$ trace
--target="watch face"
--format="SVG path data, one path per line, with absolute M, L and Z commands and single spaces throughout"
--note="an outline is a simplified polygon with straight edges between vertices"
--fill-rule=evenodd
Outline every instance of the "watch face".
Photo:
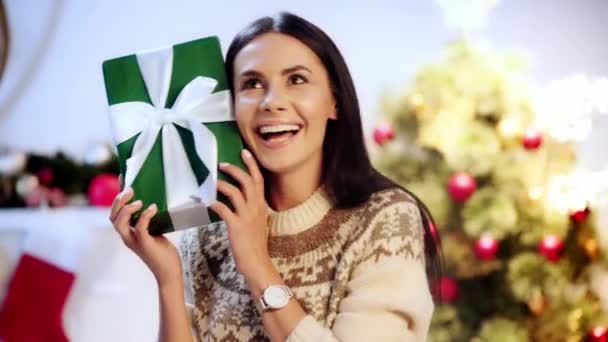
M 289 296 L 287 292 L 283 288 L 271 286 L 265 290 L 264 295 L 264 300 L 270 307 L 275 309 L 280 308 L 286 306 L 289 300 Z

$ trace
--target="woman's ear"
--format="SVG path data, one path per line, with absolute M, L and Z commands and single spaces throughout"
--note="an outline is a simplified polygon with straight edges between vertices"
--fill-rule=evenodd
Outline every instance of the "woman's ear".
M 334 104 L 331 112 L 329 116 L 329 119 L 336 120 L 337 120 L 337 106 L 338 105 Z

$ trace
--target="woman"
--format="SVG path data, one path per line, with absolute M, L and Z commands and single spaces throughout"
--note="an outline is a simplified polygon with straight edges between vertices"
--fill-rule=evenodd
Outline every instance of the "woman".
M 129 188 L 118 196 L 112 209 L 111 219 L 127 246 L 137 253 L 152 271 L 158 283 L 161 318 L 160 336 L 163 341 L 187 341 L 192 337 L 199 340 L 244 341 L 418 341 L 426 338 L 434 306 L 428 283 L 437 279 L 440 269 L 439 251 L 430 231 L 431 217 L 427 209 L 416 197 L 377 172 L 371 165 L 364 144 L 359 108 L 353 83 L 343 58 L 329 37 L 311 23 L 290 13 L 281 13 L 275 18 L 266 17 L 255 21 L 238 34 L 229 47 L 226 65 L 234 101 L 236 119 L 247 148 L 241 155 L 248 171 L 224 163 L 218 168 L 235 178 L 240 188 L 219 180 L 218 190 L 229 198 L 234 210 L 218 201 L 209 207 L 225 221 L 207 228 L 186 230 L 180 247 L 181 255 L 165 237 L 151 237 L 147 232 L 148 221 L 157 212 L 154 206 L 146 209 L 135 227 L 128 227 L 130 215 L 139 209 L 141 203 L 126 204 L 133 195 Z

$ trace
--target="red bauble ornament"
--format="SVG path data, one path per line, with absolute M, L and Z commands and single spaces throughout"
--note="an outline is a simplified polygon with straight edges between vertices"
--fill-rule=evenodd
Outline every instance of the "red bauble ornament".
M 570 213 L 570 218 L 577 223 L 583 223 L 588 217 L 590 213 L 590 210 L 587 206 L 586 208 L 577 210 Z
M 52 169 L 47 167 L 42 169 L 37 172 L 37 176 L 41 185 L 46 186 L 50 185 L 52 182 L 54 178 L 54 173 Z
M 51 206 L 56 207 L 62 207 L 67 205 L 69 201 L 68 197 L 62 189 L 58 188 L 52 188 L 48 190 L 47 195 L 48 202 L 49 202 Z
M 453 278 L 446 276 L 442 276 L 435 288 L 435 293 L 439 295 L 440 298 L 443 303 L 452 303 L 458 298 L 459 294 L 459 288 L 457 280 Z
M 562 251 L 564 247 L 564 243 L 561 238 L 556 235 L 551 234 L 544 237 L 539 244 L 539 251 L 548 261 L 552 262 L 556 262 L 560 257 Z
M 454 201 L 462 203 L 467 201 L 476 189 L 477 185 L 475 180 L 472 176 L 467 173 L 463 172 L 458 172 L 453 174 L 450 178 L 448 182 L 448 191 L 451 197 Z
M 113 174 L 99 174 L 93 178 L 89 185 L 88 191 L 88 195 L 89 203 L 94 206 L 111 206 L 114 199 L 120 191 L 118 176 Z
M 477 241 L 475 245 L 475 252 L 480 259 L 485 260 L 491 260 L 496 258 L 496 255 L 499 249 L 499 245 L 498 240 L 489 235 L 483 234 Z
M 381 123 L 375 128 L 373 133 L 373 137 L 375 141 L 378 145 L 382 145 L 389 141 L 393 139 L 394 135 L 394 130 L 392 126 L 388 123 Z
M 528 128 L 525 132 L 523 138 L 523 145 L 526 149 L 530 150 L 534 150 L 538 148 L 542 143 L 542 134 L 539 130 L 532 128 Z
M 48 189 L 44 187 L 39 186 L 36 188 L 27 195 L 24 199 L 25 205 L 28 207 L 39 207 L 44 202 L 48 199 L 47 198 Z
M 589 334 L 587 338 L 587 341 L 592 342 L 608 342 L 608 328 L 604 326 L 598 326 L 593 329 Z

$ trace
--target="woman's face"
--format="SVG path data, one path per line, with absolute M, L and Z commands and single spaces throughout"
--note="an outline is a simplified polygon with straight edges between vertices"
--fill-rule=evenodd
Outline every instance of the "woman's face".
M 322 161 L 322 147 L 328 119 L 336 119 L 335 100 L 332 94 L 329 78 L 326 70 L 314 52 L 298 40 L 290 36 L 278 33 L 266 33 L 254 39 L 237 54 L 234 63 L 234 88 L 236 120 L 244 140 L 263 167 L 274 174 L 284 174 L 299 168 L 313 171 L 320 170 Z

